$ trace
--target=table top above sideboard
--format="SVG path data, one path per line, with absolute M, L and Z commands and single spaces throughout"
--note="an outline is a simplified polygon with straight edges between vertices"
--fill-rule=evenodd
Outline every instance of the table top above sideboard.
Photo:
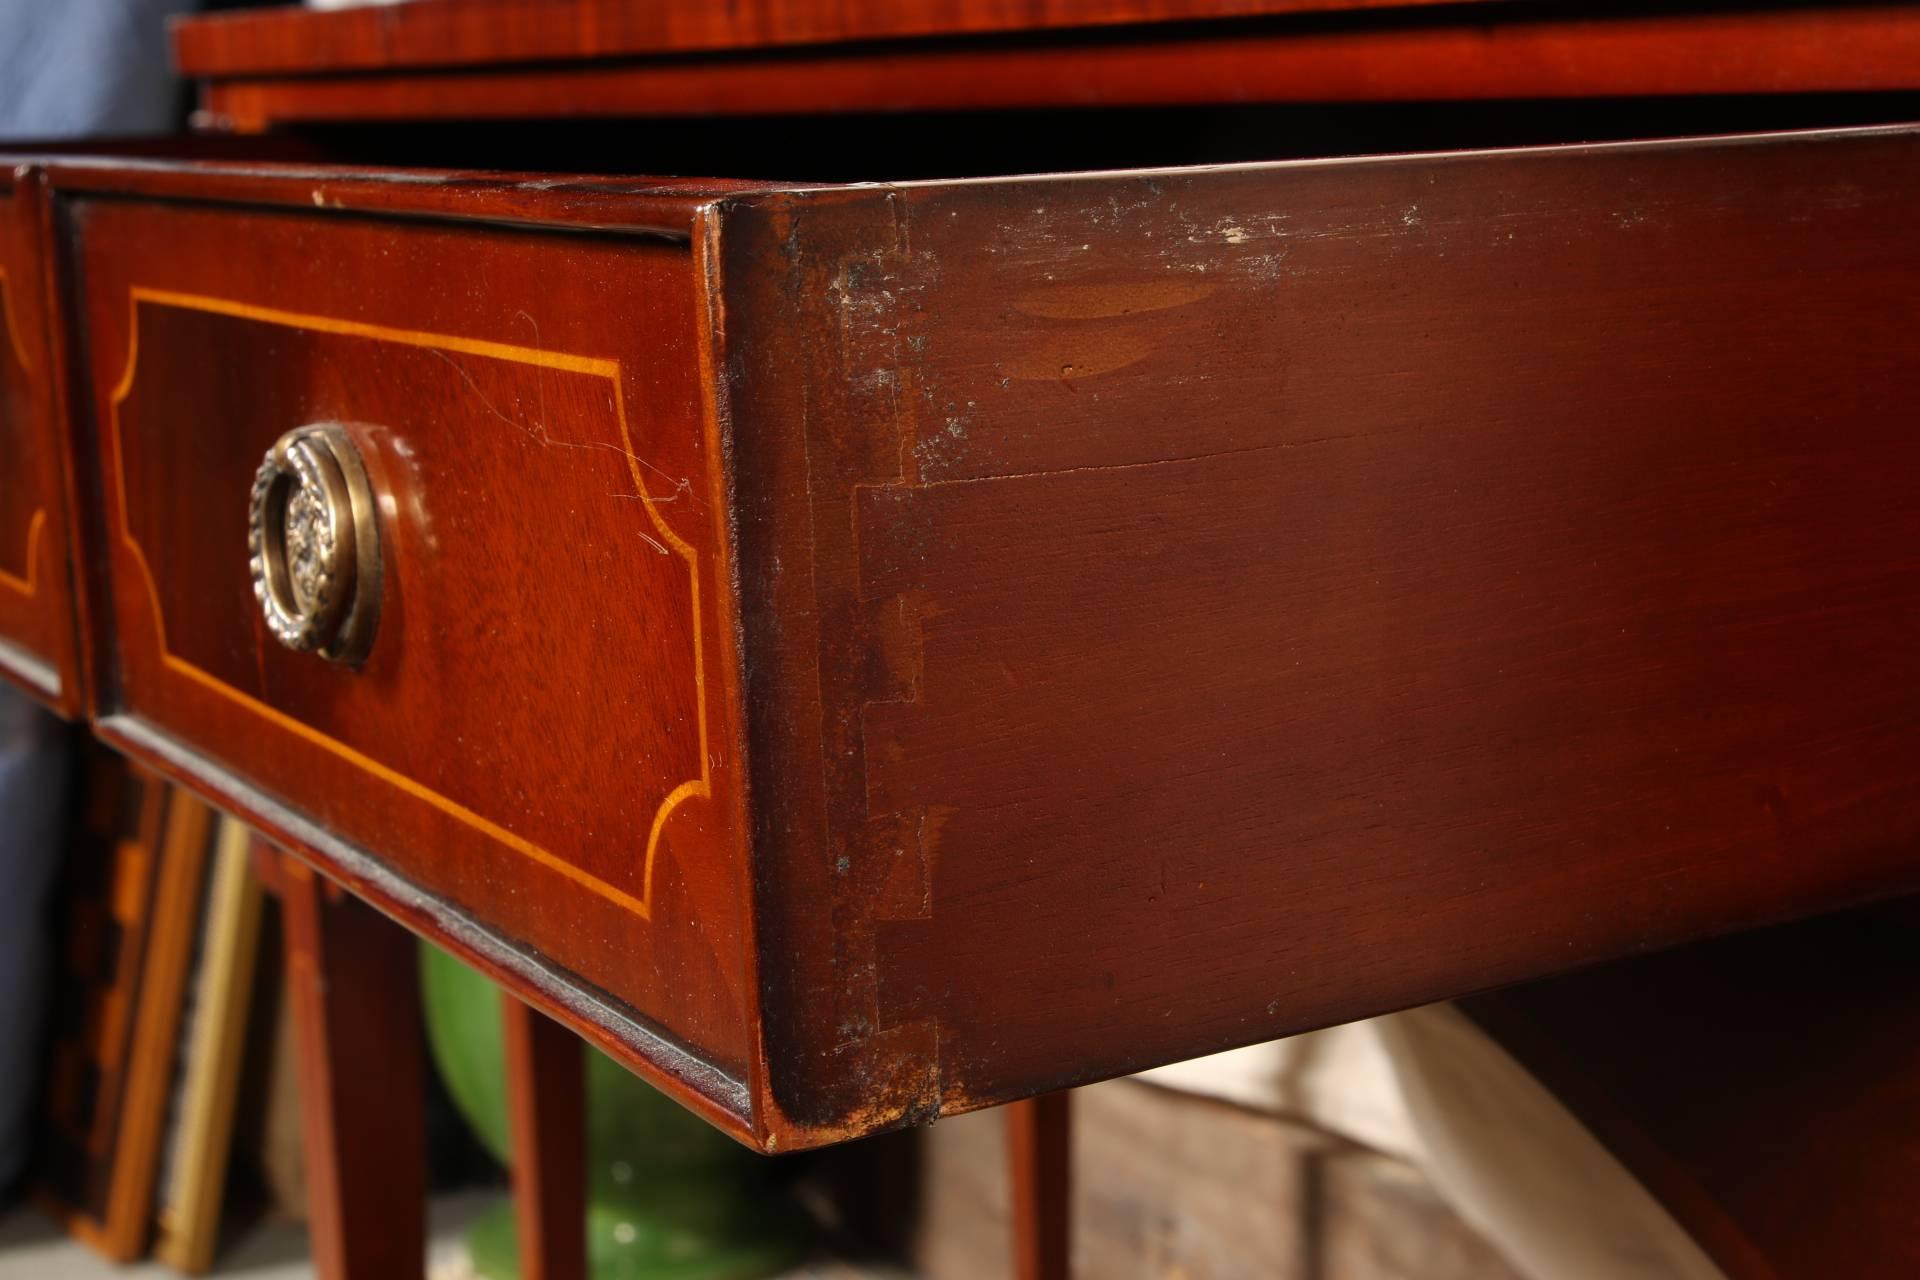
M 894 4 L 871 0 L 827 6 L 760 0 L 718 7 L 695 0 L 419 0 L 405 4 L 320 12 L 296 8 L 244 10 L 182 20 L 174 29 L 175 62 L 182 74 L 202 81 L 203 123 L 249 132 L 289 124 L 377 120 L 460 120 L 1320 102 L 1541 99 L 1920 90 L 1920 4 L 1641 4 L 1610 6 L 1514 0 L 1054 0 L 1028 4 L 967 0 Z
M 1024 0 L 846 0 L 831 5 L 780 0 L 743 0 L 725 5 L 699 0 L 416 0 L 329 10 L 282 7 L 249 8 L 192 18 L 177 25 L 176 58 L 185 74 L 211 76 L 384 70 L 554 60 L 642 57 L 910 39 L 1020 35 L 1128 27 L 1167 28 L 1170 24 L 1447 7 L 1512 8 L 1512 0 Z

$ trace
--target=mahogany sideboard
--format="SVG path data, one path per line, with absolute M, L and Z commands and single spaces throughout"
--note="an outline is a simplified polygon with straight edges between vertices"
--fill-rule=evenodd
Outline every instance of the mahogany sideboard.
M 0 672 L 479 967 L 744 1142 L 769 1152 L 812 1147 L 1278 1036 L 1920 888 L 1920 685 L 1911 656 L 1920 589 L 1914 329 L 1920 129 L 1896 126 L 1097 172 L 825 184 L 19 153 L 0 188 Z M 181 65 L 208 80 L 208 116 L 251 127 L 339 118 L 349 99 L 391 116 L 462 115 L 589 52 L 588 106 L 632 111 L 688 70 L 651 30 L 540 23 L 594 4 L 493 6 L 529 31 L 615 44 L 546 50 L 536 76 L 425 31 L 460 7 L 424 4 L 385 14 L 236 15 L 182 28 Z M 1879 23 L 1808 50 L 1788 88 L 1914 88 L 1910 8 L 1781 8 L 1757 24 Z M 263 37 L 237 65 L 232 33 L 312 20 L 339 37 L 310 63 Z M 1149 56 L 1066 20 L 1047 57 Z M 858 60 L 867 41 L 925 31 L 786 34 Z M 1368 40 L 1468 40 L 1396 19 Z M 1510 39 L 1588 41 L 1549 14 Z M 989 46 L 938 44 L 928 57 L 988 57 Z M 1319 26 L 1260 39 L 1353 39 Z
M 9 431 L 36 468 L 8 472 L 9 669 L 117 743 L 239 812 L 411 925 L 445 941 L 750 1143 L 800 1148 L 1911 886 L 1920 801 L 1906 728 L 1920 708 L 1906 626 L 1919 600 L 1910 327 L 1920 136 L 1883 131 L 897 186 L 790 188 L 69 159 L 17 166 L 8 206 Z M 292 651 L 270 634 L 250 583 L 247 515 L 257 467 L 285 431 L 336 422 L 371 478 L 378 615 L 363 661 Z

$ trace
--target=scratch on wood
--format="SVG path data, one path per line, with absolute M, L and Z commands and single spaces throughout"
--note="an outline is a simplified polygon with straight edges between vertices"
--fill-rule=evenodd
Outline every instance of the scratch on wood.
M 528 423 L 504 413 L 483 390 L 465 367 L 444 350 L 434 347 L 425 349 L 448 364 L 465 383 L 491 416 L 521 432 L 543 447 L 582 450 L 604 450 L 628 460 L 667 481 L 673 489 L 671 496 L 663 497 L 639 493 L 624 493 L 609 495 L 649 504 L 664 504 L 678 501 L 683 495 L 696 506 L 704 508 L 706 504 L 698 497 L 688 477 L 673 475 L 641 455 L 614 444 L 595 441 L 573 442 L 554 439 L 544 420 L 544 387 L 541 388 L 543 419 Z
M 1361 433 L 1348 433 L 1291 441 L 1278 441 L 1238 448 L 1113 464 L 1090 464 L 1060 468 L 964 477 L 926 482 L 916 487 L 925 489 L 1041 478 L 1087 473 L 1146 469 L 1209 461 L 1221 458 L 1308 447 L 1357 439 Z

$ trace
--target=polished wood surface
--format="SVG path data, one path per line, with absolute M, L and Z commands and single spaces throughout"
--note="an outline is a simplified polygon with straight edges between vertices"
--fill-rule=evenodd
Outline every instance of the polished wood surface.
M 718 258 L 739 526 L 762 1004 L 774 1102 L 813 1140 L 975 1107 L 1916 886 L 1920 696 L 1908 640 L 1920 604 L 1911 325 L 1920 133 L 1898 130 L 777 194 L 723 203 Z
M 1366 13 L 1247 23 L 1194 22 L 1163 27 L 1083 28 L 1031 38 L 746 48 L 728 54 L 508 64 L 492 43 L 478 41 L 475 55 L 426 72 L 384 67 L 377 40 L 343 42 L 341 57 L 370 67 L 329 74 L 292 70 L 273 41 L 234 42 L 223 58 L 203 57 L 182 30 L 182 69 L 203 77 L 201 120 L 209 126 L 248 131 L 315 122 L 953 110 L 957 109 L 1833 93 L 1920 89 L 1920 5 L 1898 4 L 1623 7 L 1476 3 L 1385 15 Z M 415 5 L 399 11 L 425 21 L 460 5 Z M 394 10 L 351 15 L 372 28 Z M 277 20 L 311 22 L 350 16 L 294 14 Z M 551 38 L 567 41 L 565 23 L 556 23 Z M 653 6 L 620 6 L 629 13 L 650 14 Z
M 1911 1274 L 1913 1094 L 1900 914 L 1872 913 L 1537 982 L 1567 969 L 1920 888 L 1911 626 L 1920 613 L 1911 330 L 1920 132 L 1833 135 L 844 188 L 104 159 L 34 161 L 0 178 L 0 451 L 25 465 L 0 469 L 0 670 L 299 853 L 267 856 L 287 914 L 321 1275 L 415 1273 L 422 1230 L 418 1019 L 407 936 L 335 884 L 503 982 L 522 1270 L 551 1277 L 584 1272 L 581 1034 L 750 1145 L 788 1151 L 1006 1101 L 1017 1275 L 1065 1276 L 1071 1084 L 1423 1001 L 1527 981 L 1478 1013 L 1597 1128 L 1736 1278 Z M 1920 5 L 1360 0 L 1069 0 L 832 4 L 498 0 L 188 19 L 175 31 L 206 125 L 241 132 L 339 124 L 715 116 L 1110 106 L 1383 103 L 1622 100 L 1626 111 L 1825 94 L 1801 122 L 1898 117 L 1920 83 Z M 358 671 L 275 648 L 246 595 L 239 494 L 269 440 L 312 421 L 342 422 L 380 498 L 384 628 Z M 835 177 L 939 173 L 939 142 L 914 140 L 913 167 L 834 141 L 734 153 L 715 132 L 678 150 L 734 173 L 846 151 Z M 376 130 L 311 128 L 322 149 Z
M 373 70 L 641 56 L 968 35 L 1018 33 L 1376 9 L 1404 9 L 1439 3 L 1497 5 L 1505 0 L 839 0 L 831 4 L 777 0 L 735 0 L 722 6 L 703 0 L 484 0 L 324 12 L 264 8 L 189 17 L 173 25 L 175 65 L 186 76 Z
M 416 943 L 405 931 L 292 858 L 261 846 L 257 866 L 280 902 L 287 992 L 294 1022 L 308 1203 L 309 1246 L 317 1280 L 419 1275 L 424 1270 L 427 1184 L 423 1023 L 415 974 Z
M 587 1139 L 585 1067 L 580 1038 L 510 994 L 501 994 L 508 1115 L 520 1276 L 524 1280 L 587 1280 Z
M 0 673 L 53 708 L 73 716 L 84 708 L 76 651 L 75 607 L 70 587 L 67 496 L 56 405 L 57 373 L 49 343 L 41 200 L 36 198 L 32 171 L 0 165 Z
M 1062 1091 L 1019 1101 L 1005 1107 L 1005 1126 L 1009 1168 L 1009 1196 L 1013 1258 L 1012 1274 L 1016 1280 L 1068 1280 L 1072 1272 L 1072 1168 L 1071 1095 Z
M 154 727 L 349 842 L 375 850 L 404 877 L 665 1029 L 705 1065 L 707 1092 L 732 1111 L 752 1058 L 734 717 L 728 662 L 730 602 L 719 528 L 725 511 L 698 365 L 697 293 L 684 237 L 544 235 L 464 224 L 264 215 L 206 206 L 78 200 L 69 208 L 78 310 L 88 326 L 89 429 L 78 446 L 94 462 L 104 574 L 96 588 L 113 633 L 99 642 L 115 720 Z M 259 459 L 283 431 L 309 422 L 345 422 L 381 496 L 385 571 L 379 627 L 369 659 L 359 670 L 281 648 L 264 629 L 251 590 L 241 516 Z M 295 193 L 335 200 L 327 184 L 287 181 Z
M 1920 1245 L 1911 1228 L 1920 1184 L 1920 911 L 1908 900 L 1626 961 L 1470 1002 L 1467 1009 L 1595 1131 L 1735 1280 L 1821 1280 L 1834 1276 L 1892 1280 L 1920 1272 Z
M 818 189 L 165 164 L 53 163 L 77 387 L 70 442 L 84 485 L 101 734 L 232 810 L 756 1147 L 802 1148 L 1915 886 L 1920 800 L 1907 731 L 1920 706 L 1903 637 L 1920 601 L 1908 418 L 1916 133 L 1889 131 Z M 371 657 L 359 672 L 280 649 L 263 633 L 244 579 L 244 490 L 268 443 L 303 421 L 346 422 L 377 481 L 388 593 Z
M 534 226 L 644 236 L 665 244 L 686 243 L 698 212 L 717 198 L 778 188 L 781 184 L 740 179 L 523 173 L 493 171 L 368 169 L 337 164 L 233 161 L 192 163 L 185 158 L 64 156 L 20 159 L 22 164 L 46 166 L 61 194 L 94 193 L 175 201 L 376 215 L 408 220 L 426 219 L 527 229 Z M 286 145 L 285 139 L 266 139 L 275 150 Z M 246 140 L 234 140 L 235 149 L 251 144 Z

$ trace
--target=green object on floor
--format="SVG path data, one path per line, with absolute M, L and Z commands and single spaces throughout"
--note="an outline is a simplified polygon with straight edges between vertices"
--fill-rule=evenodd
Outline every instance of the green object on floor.
M 588 1245 L 592 1280 L 755 1280 L 789 1267 L 805 1254 L 810 1238 L 807 1219 L 774 1182 L 775 1162 L 749 1152 L 590 1046 L 585 1051 L 588 1122 Z M 431 1053 L 453 1100 L 486 1147 L 505 1164 L 510 1158 L 499 991 L 490 981 L 436 948 L 421 944 L 421 979 Z M 475 1269 L 485 1280 L 517 1280 L 519 1271 L 512 1204 L 506 1200 L 477 1221 L 467 1238 Z

